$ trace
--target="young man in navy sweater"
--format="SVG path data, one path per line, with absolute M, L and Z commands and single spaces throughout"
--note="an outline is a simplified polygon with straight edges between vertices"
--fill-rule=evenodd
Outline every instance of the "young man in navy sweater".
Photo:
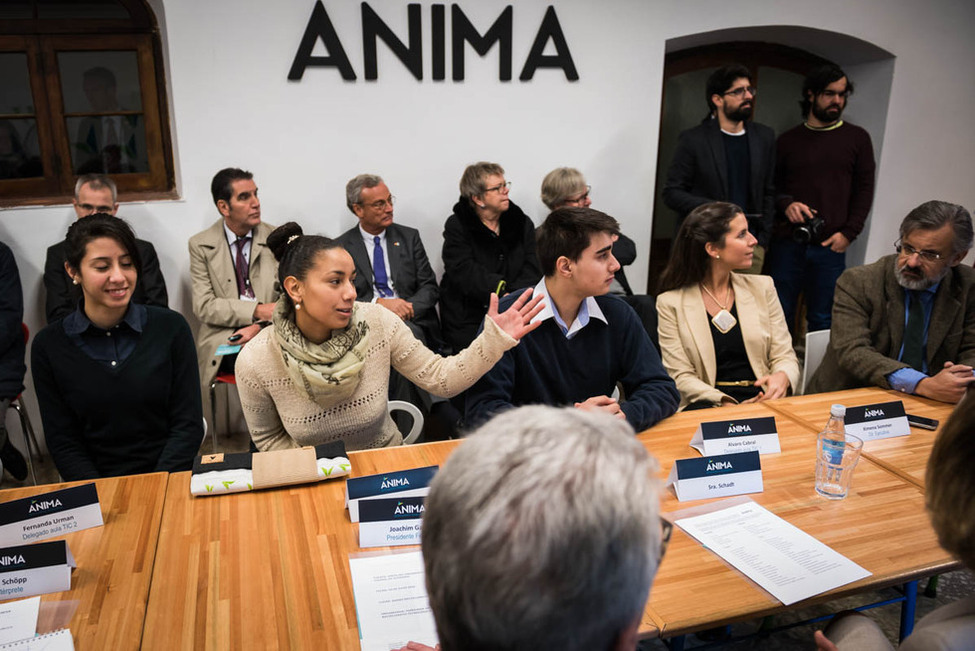
M 526 404 L 571 405 L 584 410 L 603 410 L 626 420 L 637 432 L 676 412 L 680 396 L 633 309 L 617 297 L 607 294 L 619 265 L 612 253 L 612 245 L 619 233 L 619 224 L 610 216 L 589 208 L 562 208 L 551 213 L 535 233 L 537 254 L 544 276 L 534 289 L 534 295 L 544 295 L 545 308 L 535 319 L 544 323 L 521 340 L 518 346 L 506 352 L 500 361 L 467 392 L 466 425 L 474 426 L 509 407 Z M 502 298 L 500 310 L 515 301 L 520 291 Z M 610 396 L 619 382 L 625 400 L 620 402 Z

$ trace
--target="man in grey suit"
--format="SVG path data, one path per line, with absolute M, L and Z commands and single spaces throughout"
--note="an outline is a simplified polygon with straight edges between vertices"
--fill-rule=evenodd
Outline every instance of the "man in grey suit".
M 201 381 L 204 391 L 204 405 L 209 403 L 208 387 L 220 369 L 232 372 L 235 355 L 216 357 L 217 348 L 223 344 L 244 345 L 270 322 L 279 291 L 277 284 L 277 264 L 266 244 L 267 236 L 275 227 L 262 222 L 257 188 L 251 173 L 237 168 L 228 168 L 216 173 L 211 185 L 213 200 L 221 216 L 211 227 L 193 236 L 189 242 L 190 266 L 193 312 L 201 322 L 197 343 Z M 241 335 L 233 341 L 228 338 Z
M 442 352 L 443 344 L 436 308 L 439 292 L 435 276 L 417 230 L 393 222 L 394 198 L 381 177 L 371 174 L 360 174 L 349 181 L 346 187 L 346 204 L 360 223 L 337 238 L 353 258 L 355 264 L 357 300 L 377 303 L 399 316 L 421 342 L 436 352 Z M 444 438 L 453 434 L 460 415 L 446 400 L 434 397 L 418 388 L 391 369 L 389 397 L 414 403 L 428 416 L 435 415 L 435 422 L 425 429 L 425 439 Z
M 705 93 L 709 114 L 700 125 L 682 132 L 668 174 L 663 194 L 664 202 L 683 218 L 699 205 L 714 201 L 731 202 L 743 208 L 749 223 L 749 231 L 759 240 L 754 252 L 751 273 L 760 273 L 771 232 L 774 209 L 774 180 L 775 136 L 772 128 L 753 122 L 746 124 L 752 113 L 757 90 L 752 84 L 750 71 L 742 65 L 730 65 L 717 69 L 708 79 Z
M 902 221 L 896 255 L 888 255 L 874 263 L 846 270 L 838 280 L 834 296 L 830 342 L 822 363 L 810 382 L 807 394 L 873 385 L 957 404 L 975 378 L 975 269 L 959 265 L 973 244 L 972 216 L 961 206 L 941 201 L 929 201 L 912 210 Z

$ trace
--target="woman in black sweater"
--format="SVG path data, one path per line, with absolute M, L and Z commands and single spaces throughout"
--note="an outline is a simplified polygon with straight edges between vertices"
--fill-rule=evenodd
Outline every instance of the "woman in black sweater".
M 542 276 L 535 251 L 534 225 L 522 210 L 508 198 L 510 184 L 505 181 L 503 167 L 494 163 L 480 162 L 466 167 L 460 182 L 460 197 L 445 225 L 442 255 L 444 271 L 441 283 L 440 312 L 444 337 L 455 353 L 467 347 L 475 337 L 487 311 L 491 293 L 502 295 L 515 290 L 536 285 Z
M 33 376 L 47 443 L 62 479 L 73 480 L 149 472 L 189 470 L 204 436 L 196 353 L 191 332 L 183 316 L 167 309 L 130 303 L 141 264 L 132 231 L 124 221 L 106 214 L 96 214 L 76 221 L 67 231 L 65 268 L 73 283 L 81 285 L 83 298 L 75 312 L 46 326 L 35 338 L 31 355 Z

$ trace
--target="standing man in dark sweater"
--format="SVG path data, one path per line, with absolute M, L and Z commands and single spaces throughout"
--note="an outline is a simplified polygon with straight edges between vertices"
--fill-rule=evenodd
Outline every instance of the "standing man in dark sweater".
M 710 113 L 700 125 L 682 132 L 668 174 L 663 196 L 665 203 L 683 218 L 700 205 L 714 201 L 726 201 L 740 206 L 748 218 L 749 230 L 758 241 L 749 273 L 760 273 L 769 241 L 774 213 L 774 186 L 775 135 L 772 128 L 753 122 L 745 124 L 752 114 L 757 90 L 752 84 L 750 71 L 742 65 L 728 65 L 718 69 L 708 77 L 705 94 Z
M 778 217 L 774 228 L 770 268 L 787 323 L 793 332 L 799 293 L 804 290 L 809 331 L 830 329 L 834 288 L 845 267 L 845 251 L 862 230 L 873 201 L 875 164 L 871 138 L 865 130 L 842 120 L 841 116 L 853 87 L 843 70 L 833 64 L 814 69 L 805 79 L 801 107 L 806 121 L 781 135 L 777 143 L 776 174 L 776 204 Z
M 466 406 L 467 426 L 476 425 L 508 407 L 527 404 L 572 405 L 583 410 L 602 410 L 626 420 L 637 432 L 676 412 L 680 396 L 634 311 L 619 298 L 607 294 L 620 265 L 612 255 L 612 245 L 620 230 L 614 218 L 589 208 L 562 208 L 551 213 L 537 231 L 537 254 L 544 276 L 533 291 L 544 296 L 545 309 L 532 320 L 544 322 L 521 340 L 520 345 L 506 352 L 500 361 L 469 390 Z M 617 383 L 621 384 L 626 401 L 621 403 L 611 396 Z M 505 296 L 500 305 L 507 306 L 517 299 L 521 291 Z

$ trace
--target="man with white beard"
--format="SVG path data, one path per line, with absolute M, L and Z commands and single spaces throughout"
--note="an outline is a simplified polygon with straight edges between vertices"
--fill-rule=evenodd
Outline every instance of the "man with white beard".
M 959 265 L 973 244 L 972 216 L 961 206 L 941 201 L 927 201 L 910 212 L 901 223 L 899 240 L 895 244 L 896 254 L 883 257 L 875 263 L 849 269 L 837 281 L 833 306 L 830 342 L 823 361 L 810 383 L 807 394 L 873 385 L 957 404 L 975 378 L 975 269 Z

